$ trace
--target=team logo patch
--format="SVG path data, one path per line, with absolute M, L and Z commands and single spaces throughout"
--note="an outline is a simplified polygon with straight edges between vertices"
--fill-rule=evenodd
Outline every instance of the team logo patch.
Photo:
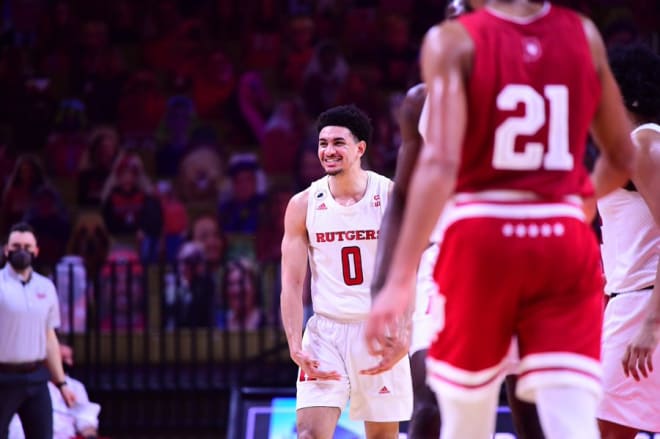
M 540 42 L 537 38 L 534 37 L 522 38 L 523 60 L 526 62 L 532 62 L 536 61 L 541 57 L 542 53 L 542 48 Z

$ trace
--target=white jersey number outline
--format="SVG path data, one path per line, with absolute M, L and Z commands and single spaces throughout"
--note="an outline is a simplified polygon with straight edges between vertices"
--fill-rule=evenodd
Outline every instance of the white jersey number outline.
M 568 125 L 568 88 L 564 85 L 545 85 L 543 97 L 531 86 L 524 84 L 509 84 L 498 94 L 496 102 L 497 109 L 505 111 L 514 111 L 520 103 L 525 104 L 525 112 L 523 116 L 509 117 L 500 124 L 495 132 L 494 150 L 492 164 L 495 169 L 504 170 L 535 170 L 543 168 L 547 170 L 566 171 L 572 170 L 574 165 L 574 159 L 569 150 Z M 545 146 L 538 142 L 526 142 L 523 151 L 515 151 L 516 138 L 521 135 L 531 136 L 537 133 L 547 122 L 548 126 L 547 151 L 544 155 Z M 544 96 L 549 101 L 549 115 L 546 115 Z
M 359 285 L 364 282 L 364 277 L 360 247 L 356 246 L 349 246 L 341 248 L 341 255 L 343 279 L 346 285 L 350 286 Z

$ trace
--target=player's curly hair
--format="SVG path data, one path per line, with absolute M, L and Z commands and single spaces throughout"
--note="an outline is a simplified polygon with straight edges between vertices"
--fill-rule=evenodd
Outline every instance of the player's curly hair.
M 325 126 L 339 126 L 348 128 L 358 141 L 364 141 L 368 144 L 370 143 L 373 130 L 370 118 L 361 110 L 356 105 L 347 105 L 337 106 L 329 109 L 320 114 L 317 120 L 316 125 L 318 134 Z
M 660 57 L 644 44 L 636 43 L 637 44 L 616 46 L 609 50 L 608 55 L 611 68 L 615 78 L 620 88 L 626 108 L 631 112 L 645 119 L 656 120 L 660 117 Z

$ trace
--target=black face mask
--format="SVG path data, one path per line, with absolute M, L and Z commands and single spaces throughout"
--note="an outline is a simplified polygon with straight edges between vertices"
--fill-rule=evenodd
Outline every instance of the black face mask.
M 14 250 L 8 252 L 8 259 L 9 263 L 15 271 L 22 271 L 26 269 L 31 266 L 34 255 L 30 252 L 22 249 Z

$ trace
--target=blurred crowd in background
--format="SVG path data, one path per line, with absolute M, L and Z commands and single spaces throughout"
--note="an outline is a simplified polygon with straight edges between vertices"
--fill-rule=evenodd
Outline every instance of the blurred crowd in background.
M 4 238 L 10 225 L 24 219 L 35 228 L 41 250 L 35 269 L 56 279 L 59 289 L 80 298 L 72 324 L 84 330 L 86 289 L 94 285 L 109 289 L 103 278 L 123 279 L 123 289 L 135 287 L 137 300 L 144 294 L 140 279 L 151 265 L 162 268 L 163 325 L 254 329 L 277 319 L 276 310 L 283 214 L 289 198 L 324 174 L 317 160 L 314 120 L 321 111 L 336 104 L 355 103 L 369 114 L 376 128 L 364 165 L 387 176 L 393 173 L 399 141 L 396 112 L 407 87 L 419 82 L 418 53 L 423 32 L 442 18 L 446 0 L 5 0 L 0 7 L 0 231 Z M 558 1 L 582 11 L 597 21 L 608 45 L 644 40 L 657 50 L 660 4 L 655 0 Z M 138 312 L 129 325 L 143 327 Z M 68 304 L 76 301 L 63 300 L 63 314 L 69 315 Z

